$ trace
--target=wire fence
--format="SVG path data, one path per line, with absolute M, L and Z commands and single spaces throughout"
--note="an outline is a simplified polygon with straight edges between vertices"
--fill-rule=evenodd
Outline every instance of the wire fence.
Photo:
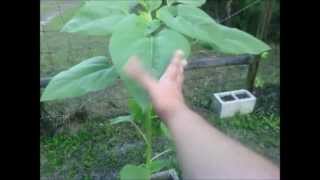
M 60 29 L 72 15 L 74 10 L 80 5 L 80 1 L 42 1 L 40 29 L 41 43 L 41 77 L 50 77 L 78 63 L 87 58 L 100 55 L 109 56 L 107 49 L 108 39 L 106 38 L 79 35 L 60 32 Z M 82 97 L 72 98 L 43 103 L 41 118 L 44 122 L 49 122 L 50 126 L 57 127 L 94 116 L 109 118 L 128 113 L 127 102 L 129 98 L 128 94 L 120 80 L 115 85 L 105 90 L 90 93 Z M 222 91 L 244 88 L 246 87 L 245 81 L 247 73 L 247 65 L 241 65 L 239 66 L 233 66 L 191 70 L 185 73 L 185 81 L 183 90 L 187 102 L 192 106 L 196 106 L 205 109 L 210 109 L 210 105 L 212 93 Z M 208 55 L 208 53 L 199 50 L 195 50 L 199 57 Z M 49 126 L 44 124 L 43 126 Z

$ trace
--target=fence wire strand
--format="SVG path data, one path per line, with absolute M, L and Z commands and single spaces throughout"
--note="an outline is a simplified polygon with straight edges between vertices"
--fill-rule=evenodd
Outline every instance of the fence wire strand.
M 236 16 L 243 12 L 254 5 L 262 1 L 260 0 L 255 0 L 253 1 L 243 8 L 242 8 L 229 16 L 225 18 L 220 21 L 219 22 L 219 23 L 223 23 L 228 20 L 235 16 Z

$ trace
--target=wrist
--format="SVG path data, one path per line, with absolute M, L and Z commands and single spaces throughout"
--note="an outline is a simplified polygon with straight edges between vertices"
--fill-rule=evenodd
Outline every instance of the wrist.
M 186 104 L 182 103 L 180 104 L 175 106 L 171 108 L 167 111 L 161 114 L 161 116 L 163 120 L 166 124 L 171 121 L 174 121 L 175 119 L 179 119 L 180 116 L 190 111 L 189 107 Z

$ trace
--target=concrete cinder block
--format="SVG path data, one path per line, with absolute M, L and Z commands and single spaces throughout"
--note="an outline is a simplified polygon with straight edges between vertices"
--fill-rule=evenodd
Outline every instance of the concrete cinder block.
M 233 93 L 236 97 L 238 102 L 239 102 L 239 110 L 240 114 L 246 114 L 251 113 L 254 109 L 256 102 L 256 97 L 250 92 L 244 89 L 240 89 L 242 90 L 233 91 Z
M 233 116 L 237 113 L 244 114 L 250 113 L 253 111 L 256 101 L 256 97 L 253 95 L 248 91 L 244 89 L 239 89 L 241 90 L 230 91 L 215 93 L 214 92 L 213 99 L 213 107 L 214 111 L 218 113 L 220 118 L 232 117 Z
M 221 118 L 230 117 L 231 117 L 238 111 L 239 107 L 236 97 L 231 93 L 233 92 L 222 92 L 220 93 L 216 93 L 215 92 L 213 101 L 214 103 L 214 110 L 218 113 Z

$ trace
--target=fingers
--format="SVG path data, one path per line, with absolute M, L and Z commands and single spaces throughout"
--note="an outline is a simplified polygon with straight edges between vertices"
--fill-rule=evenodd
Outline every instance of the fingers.
M 181 62 L 183 67 L 186 67 L 187 65 L 187 60 L 185 59 L 183 59 L 182 62 Z
M 142 68 L 141 64 L 138 58 L 134 56 L 130 57 L 127 63 L 124 68 L 124 70 L 126 73 L 128 75 L 138 82 L 139 83 L 147 90 L 149 91 L 154 88 L 156 84 L 156 80 Z
M 137 57 L 133 56 L 131 57 L 130 57 L 127 64 L 125 65 L 124 70 L 127 74 L 129 76 L 135 80 L 139 83 L 147 90 L 150 92 L 156 87 L 157 83 L 157 81 L 148 73 L 143 69 L 140 62 Z M 186 66 L 187 62 L 184 58 L 183 52 L 181 50 L 177 50 L 174 55 L 164 74 L 162 76 L 160 80 L 161 82 L 161 79 L 167 79 L 167 78 L 173 81 L 177 82 L 178 85 L 180 89 L 181 89 L 184 78 L 183 71 L 184 73 L 184 66 Z
M 179 71 L 180 71 L 177 77 L 177 81 L 179 89 L 182 90 L 182 86 L 184 79 L 184 68 L 187 64 L 187 62 L 185 59 L 181 61 L 181 66 L 180 64 Z
M 174 55 L 172 59 L 170 64 L 168 66 L 162 78 L 170 78 L 172 80 L 177 80 L 178 74 L 180 73 L 181 61 L 182 61 L 184 57 L 183 52 L 182 50 L 177 50 Z

